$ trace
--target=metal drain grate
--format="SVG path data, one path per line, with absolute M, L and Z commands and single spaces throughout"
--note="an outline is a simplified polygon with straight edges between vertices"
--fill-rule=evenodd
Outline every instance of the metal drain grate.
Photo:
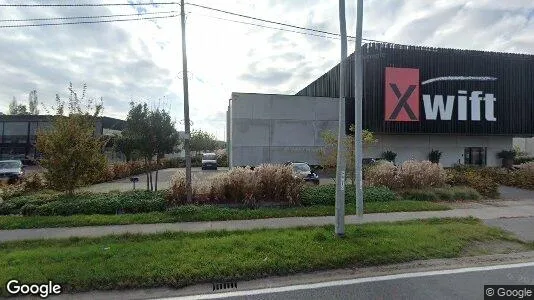
M 220 290 L 233 289 L 237 289 L 237 282 L 224 282 L 222 283 L 213 283 L 213 291 Z

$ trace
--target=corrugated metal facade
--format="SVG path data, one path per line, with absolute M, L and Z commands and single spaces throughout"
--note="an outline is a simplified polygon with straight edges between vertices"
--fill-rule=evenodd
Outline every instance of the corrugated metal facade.
M 501 53 L 467 50 L 421 47 L 373 43 L 364 45 L 363 50 L 364 82 L 363 105 L 363 127 L 377 133 L 451 133 L 463 135 L 515 135 L 532 136 L 534 132 L 534 55 Z M 473 91 L 481 91 L 492 94 L 496 97 L 495 108 L 496 121 L 486 121 L 483 114 L 481 121 L 437 120 L 428 120 L 424 118 L 417 122 L 384 121 L 385 67 L 410 68 L 418 68 L 421 81 L 442 76 L 492 76 L 498 79 L 494 81 L 440 81 L 420 86 L 420 94 L 435 95 L 458 95 L 458 90 Z M 300 96 L 339 97 L 339 64 L 296 94 Z M 354 92 L 353 63 L 349 63 L 346 69 L 347 88 L 346 93 L 348 98 L 346 119 L 349 124 L 354 122 L 354 109 L 353 96 Z M 455 104 L 452 115 L 457 116 L 457 104 Z M 348 61 L 354 60 L 352 54 Z M 422 104 L 420 110 L 421 116 L 423 109 Z

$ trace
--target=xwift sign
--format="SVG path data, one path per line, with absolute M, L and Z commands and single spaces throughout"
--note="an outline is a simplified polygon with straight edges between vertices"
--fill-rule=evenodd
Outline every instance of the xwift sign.
M 493 92 L 458 90 L 457 95 L 427 94 L 422 95 L 423 110 L 420 110 L 420 84 L 419 69 L 411 68 L 402 68 L 386 67 L 385 72 L 385 121 L 408 122 L 419 122 L 422 118 L 425 120 L 439 120 L 480 121 L 482 117 L 487 121 L 496 121 L 495 110 L 495 104 L 496 99 Z M 421 85 L 431 84 L 441 81 L 449 82 L 458 81 L 493 81 L 498 79 L 496 77 L 486 76 L 444 76 L 433 78 L 423 81 Z M 453 111 L 456 106 L 457 115 L 453 115 Z M 481 112 L 483 108 L 484 113 Z
M 364 87 L 362 105 L 363 127 L 376 133 L 404 134 L 502 135 L 534 136 L 534 55 L 464 50 L 380 44 L 363 45 L 363 75 Z M 334 84 L 339 76 L 339 69 L 334 68 L 304 89 L 300 94 L 313 96 L 338 97 L 339 86 Z M 348 128 L 354 121 L 353 87 L 348 87 L 346 92 L 349 97 L 346 102 L 346 133 L 351 134 Z M 347 70 L 348 82 L 353 82 L 353 70 Z

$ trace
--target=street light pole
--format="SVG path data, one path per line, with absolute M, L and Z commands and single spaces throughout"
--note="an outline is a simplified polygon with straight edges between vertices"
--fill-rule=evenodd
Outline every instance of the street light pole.
M 184 119 L 185 133 L 184 144 L 186 167 L 186 181 L 187 203 L 192 203 L 191 173 L 191 166 L 190 143 L 191 134 L 190 129 L 189 109 L 188 88 L 188 79 L 187 62 L 185 28 L 185 13 L 184 0 L 181 0 L 181 22 L 182 44 L 182 52 L 183 74 L 184 105 Z
M 363 149 L 362 144 L 362 110 L 363 78 L 361 45 L 362 41 L 363 7 L 363 0 L 357 0 L 357 11 L 356 34 L 354 75 L 355 83 L 355 175 L 356 211 L 358 216 L 363 216 L 363 204 L 362 159 L 363 155 L 362 154 Z
M 344 227 L 345 205 L 345 181 L 346 163 L 344 147 L 345 133 L 345 62 L 347 55 L 347 40 L 346 29 L 345 6 L 345 0 L 339 0 L 339 13 L 341 42 L 341 55 L 339 77 L 339 97 L 338 136 L 336 168 L 336 183 L 335 206 L 335 231 L 338 236 L 344 236 L 345 231 Z

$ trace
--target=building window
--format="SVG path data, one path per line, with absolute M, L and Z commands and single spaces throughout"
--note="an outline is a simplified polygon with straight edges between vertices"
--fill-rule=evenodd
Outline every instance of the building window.
M 3 143 L 17 143 L 24 144 L 28 143 L 28 122 L 4 122 Z
M 469 147 L 464 149 L 464 164 L 469 165 L 486 166 L 487 153 L 486 148 L 482 147 Z

